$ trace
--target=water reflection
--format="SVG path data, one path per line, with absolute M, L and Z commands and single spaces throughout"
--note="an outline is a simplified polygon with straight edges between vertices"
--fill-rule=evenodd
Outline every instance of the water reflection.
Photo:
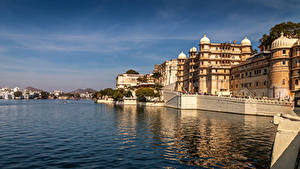
M 233 114 L 218 113 L 205 111 L 187 110 L 178 110 L 174 109 L 150 107 L 144 108 L 132 106 L 125 106 L 123 107 L 114 107 L 116 110 L 116 116 L 118 131 L 118 135 L 126 137 L 121 137 L 122 143 L 126 144 L 137 145 L 141 144 L 145 146 L 150 145 L 152 149 L 158 149 L 164 159 L 178 162 L 183 165 L 194 166 L 230 168 L 268 168 L 270 160 L 271 149 L 275 134 L 275 127 L 270 122 L 271 118 L 251 116 L 245 116 Z
M 275 127 L 270 122 L 271 118 L 218 113 L 202 111 L 181 111 L 174 109 L 165 108 L 126 106 L 122 107 L 118 106 L 96 104 L 86 101 L 80 101 L 65 103 L 61 101 L 41 100 L 4 102 L 0 107 L 0 168 L 85 168 L 189 168 L 193 167 L 216 168 L 269 168 L 271 149 L 275 133 Z

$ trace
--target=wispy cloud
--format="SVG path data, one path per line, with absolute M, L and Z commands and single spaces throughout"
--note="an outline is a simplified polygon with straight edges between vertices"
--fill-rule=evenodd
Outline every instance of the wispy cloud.
M 299 10 L 300 6 L 300 4 L 298 0 L 275 0 L 269 1 L 271 0 L 246 0 L 253 3 L 254 3 L 258 5 L 262 5 L 268 7 L 270 7 L 274 9 L 280 9 Z
M 60 2 L 61 6 L 48 6 L 36 0 L 33 6 L 25 1 L 17 4 L 12 1 L 0 2 L 0 48 L 0 86 L 6 85 L 34 85 L 48 89 L 55 88 L 63 88 L 92 87 L 99 88 L 113 86 L 116 74 L 126 71 L 126 69 L 133 68 L 143 73 L 151 72 L 154 65 L 177 56 L 181 50 L 187 52 L 190 47 L 197 46 L 201 37 L 207 33 L 212 42 L 220 42 L 236 40 L 241 41 L 245 35 L 256 45 L 262 34 L 266 33 L 275 24 L 289 20 L 298 21 L 300 4 L 299 0 L 275 0 L 271 2 L 267 0 L 229 0 L 225 2 L 220 0 L 203 1 L 195 0 L 186 1 L 174 0 L 163 0 L 159 1 L 105 1 L 97 3 L 84 2 L 76 3 L 66 9 L 69 4 L 64 2 Z

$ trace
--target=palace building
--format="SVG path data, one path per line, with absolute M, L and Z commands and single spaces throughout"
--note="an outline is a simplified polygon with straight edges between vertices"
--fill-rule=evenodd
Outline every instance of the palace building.
M 159 65 L 157 64 L 156 63 L 155 68 L 153 72 L 158 72 L 162 75 L 161 76 L 159 79 L 159 83 L 164 86 L 171 85 L 169 84 L 176 83 L 177 81 L 177 77 L 178 61 L 177 59 L 173 59 L 171 60 L 167 60 L 163 63 Z
M 161 73 L 160 83 L 165 86 L 171 84 L 176 80 L 176 87 L 177 91 L 185 93 L 193 93 L 213 95 L 229 95 L 247 97 L 247 96 L 264 98 L 265 97 L 281 99 L 293 99 L 293 92 L 300 89 L 300 40 L 298 39 L 287 37 L 283 34 L 272 42 L 270 49 L 252 55 L 252 49 L 251 42 L 246 36 L 239 45 L 234 41 L 231 43 L 212 43 L 209 38 L 205 35 L 200 39 L 199 48 L 199 52 L 196 47 L 192 47 L 188 52 L 188 56 L 182 51 L 177 58 L 166 62 L 160 65 L 156 65 L 156 69 Z M 173 67 L 177 64 L 177 68 Z M 177 77 L 173 77 L 176 73 Z
M 281 99 L 293 99 L 294 91 L 300 88 L 299 82 L 300 70 L 300 39 L 290 38 L 286 37 L 282 32 L 281 36 L 273 41 L 270 50 L 259 53 L 254 55 L 249 58 L 243 63 L 233 67 L 231 71 L 231 82 L 230 86 L 233 95 L 241 96 L 264 97 L 274 98 Z
M 211 43 L 209 38 L 205 35 L 200 41 L 199 48 L 199 53 L 196 47 L 192 47 L 189 52 L 189 59 L 182 51 L 178 57 L 178 91 L 193 93 L 198 93 L 215 95 L 219 93 L 230 92 L 230 84 L 229 80 L 231 67 L 240 63 L 244 61 L 251 56 L 251 44 L 250 40 L 246 38 L 242 40 L 241 44 L 231 43 Z

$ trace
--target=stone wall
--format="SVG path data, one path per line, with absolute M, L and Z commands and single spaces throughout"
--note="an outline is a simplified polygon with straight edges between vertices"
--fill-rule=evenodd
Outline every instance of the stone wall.
M 222 112 L 239 113 L 244 114 L 245 112 L 245 103 L 244 99 L 233 99 L 224 97 L 210 96 L 202 95 L 198 95 L 197 98 L 197 108 L 203 110 L 215 111 Z
M 168 91 L 164 91 L 163 95 L 165 102 L 165 106 L 168 107 L 174 108 L 178 108 L 182 107 L 179 105 L 181 105 L 180 98 L 179 94 L 176 92 Z
M 285 118 L 274 116 L 274 123 L 279 125 L 278 126 L 273 147 L 271 166 L 271 169 L 291 169 L 300 168 L 300 162 L 298 158 L 299 158 L 300 152 L 300 121 L 296 121 L 294 120 L 295 118 L 292 120 Z M 295 117 L 299 119 L 298 115 Z
M 213 111 L 233 113 L 241 114 L 258 115 L 269 116 L 273 116 L 279 113 L 284 114 L 290 114 L 293 109 L 293 105 L 291 102 L 287 102 L 271 100 L 263 100 L 251 99 L 237 98 L 223 97 L 203 95 L 180 95 L 174 92 L 165 92 L 165 98 L 168 100 L 165 100 L 166 107 L 169 107 L 181 109 L 193 109 Z
M 197 100 L 196 95 L 181 95 L 178 100 L 179 100 L 181 105 L 180 104 L 181 109 L 197 109 Z
M 138 102 L 138 106 L 154 107 L 164 107 L 165 104 L 162 102 Z

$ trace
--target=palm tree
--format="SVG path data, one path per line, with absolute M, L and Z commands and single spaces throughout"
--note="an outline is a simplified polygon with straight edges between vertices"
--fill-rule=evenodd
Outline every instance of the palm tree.
M 160 72 L 154 72 L 152 76 L 155 80 L 156 83 L 161 76 L 162 76 Z

